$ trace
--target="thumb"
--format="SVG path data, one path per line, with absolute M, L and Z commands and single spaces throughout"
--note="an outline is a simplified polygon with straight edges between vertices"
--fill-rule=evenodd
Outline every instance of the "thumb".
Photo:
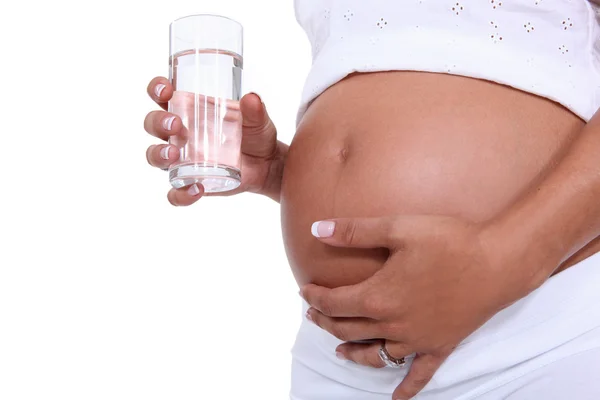
M 395 243 L 394 236 L 396 217 L 388 217 L 362 218 L 339 218 L 314 222 L 310 230 L 312 234 L 326 244 L 338 247 L 367 248 L 396 248 L 399 243 Z
M 242 98 L 240 102 L 240 108 L 243 117 L 242 132 L 242 139 L 241 152 L 256 157 L 267 158 L 275 153 L 277 146 L 277 131 L 267 112 L 264 104 L 259 96 L 254 93 L 249 93 Z

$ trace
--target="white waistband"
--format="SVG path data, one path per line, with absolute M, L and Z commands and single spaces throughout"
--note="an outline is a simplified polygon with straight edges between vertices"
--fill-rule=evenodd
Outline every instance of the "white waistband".
M 428 386 L 428 390 L 442 388 L 505 369 L 531 359 L 558 347 L 591 330 L 600 326 L 600 252 L 551 278 L 537 290 L 497 314 L 479 329 L 472 334 L 459 346 L 438 371 L 434 379 Z M 304 318 L 292 353 L 296 359 L 329 378 L 354 387 L 378 393 L 391 393 L 406 372 L 393 369 L 375 369 L 337 360 L 334 349 L 342 342 Z M 303 313 L 308 308 L 307 304 L 303 302 Z M 561 357 L 558 352 L 554 357 Z

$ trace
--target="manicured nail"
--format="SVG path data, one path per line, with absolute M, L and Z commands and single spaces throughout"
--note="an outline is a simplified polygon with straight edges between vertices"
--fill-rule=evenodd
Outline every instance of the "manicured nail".
M 347 360 L 343 353 L 339 352 L 336 352 L 336 357 L 341 360 Z
M 307 320 L 308 320 L 312 322 L 314 322 L 309 312 L 307 310 L 306 316 Z
M 160 96 L 162 92 L 166 86 L 165 84 L 158 84 L 155 88 L 155 93 L 157 97 L 161 97 Z
M 193 184 L 193 185 L 189 187 L 188 192 L 191 196 L 195 196 L 199 194 L 200 192 L 200 190 L 197 184 Z
M 334 231 L 335 227 L 335 222 L 331 221 L 318 221 L 312 224 L 311 231 L 312 235 L 318 238 L 324 238 L 333 236 Z
M 175 116 L 171 116 L 171 117 L 164 119 L 162 124 L 164 129 L 170 131 L 172 128 L 173 121 L 175 120 Z
M 162 148 L 160 152 L 160 155 L 162 159 L 167 160 L 169 159 L 169 154 L 170 146 L 166 146 Z

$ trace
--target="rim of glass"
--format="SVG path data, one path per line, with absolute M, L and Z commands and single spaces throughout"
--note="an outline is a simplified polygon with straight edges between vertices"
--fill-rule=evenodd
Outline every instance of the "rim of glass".
M 171 26 L 177 22 L 185 19 L 192 18 L 196 18 L 200 17 L 209 18 L 221 19 L 230 21 L 234 23 L 241 29 L 243 29 L 243 25 L 238 21 L 232 18 L 223 15 L 206 13 L 200 13 L 198 14 L 193 14 L 180 17 L 174 20 L 170 23 L 170 27 Z

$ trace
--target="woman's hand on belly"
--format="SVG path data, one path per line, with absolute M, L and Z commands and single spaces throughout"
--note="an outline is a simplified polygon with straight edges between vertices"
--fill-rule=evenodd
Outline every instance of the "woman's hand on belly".
M 384 266 L 371 277 L 358 284 L 330 289 L 312 284 L 302 286 L 301 295 L 311 306 L 306 317 L 344 342 L 377 338 L 385 339 L 387 349 L 391 356 L 398 359 L 416 353 L 409 373 L 394 393 L 393 400 L 411 398 L 424 387 L 442 363 L 463 340 L 504 307 L 530 292 L 526 272 L 518 273 L 519 268 L 506 268 L 509 255 L 497 253 L 495 244 L 505 239 L 491 236 L 488 226 L 457 218 L 426 215 L 330 220 L 313 224 L 313 234 L 326 244 L 339 247 L 370 248 L 388 248 L 390 255 Z M 381 367 L 385 365 L 378 355 L 379 345 L 352 343 L 343 343 L 337 350 L 343 358 L 369 366 Z

